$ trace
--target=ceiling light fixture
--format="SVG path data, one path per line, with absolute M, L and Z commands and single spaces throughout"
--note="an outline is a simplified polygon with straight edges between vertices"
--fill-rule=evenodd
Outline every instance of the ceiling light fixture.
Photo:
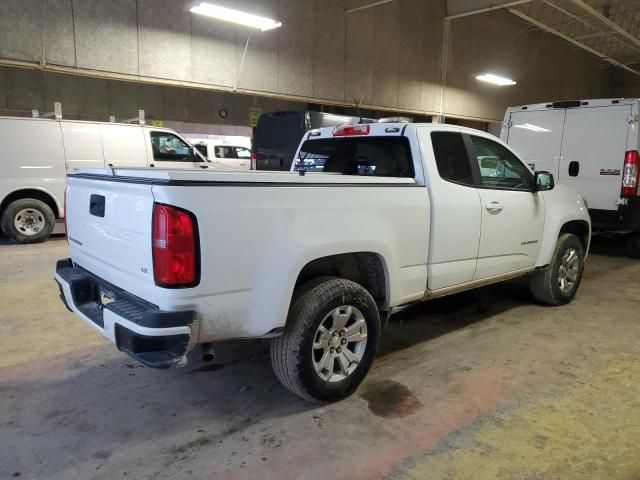
M 478 80 L 500 86 L 504 86 L 515 85 L 516 82 L 508 78 L 503 77 L 493 74 L 489 73 L 485 73 L 474 77 Z
M 266 31 L 281 27 L 282 23 L 273 19 L 252 14 L 237 10 L 216 5 L 206 2 L 196 1 L 186 5 L 185 9 L 193 13 L 257 29 L 262 31 Z

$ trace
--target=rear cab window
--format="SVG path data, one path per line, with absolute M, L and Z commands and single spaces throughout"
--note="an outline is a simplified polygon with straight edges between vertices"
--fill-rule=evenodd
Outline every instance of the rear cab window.
M 402 136 L 354 136 L 350 137 L 324 138 L 307 140 L 302 144 L 293 168 L 297 171 L 320 172 L 347 175 L 362 176 L 413 178 L 415 174 L 412 156 L 408 139 Z
M 474 180 L 466 146 L 462 134 L 457 132 L 432 132 L 431 135 L 432 144 L 438 172 L 441 178 L 445 180 L 465 185 L 474 186 Z

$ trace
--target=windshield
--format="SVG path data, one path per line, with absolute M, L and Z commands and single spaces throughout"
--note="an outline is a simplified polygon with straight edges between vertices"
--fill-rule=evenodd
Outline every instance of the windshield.
M 304 141 L 295 164 L 295 171 L 339 173 L 345 175 L 375 176 L 384 177 L 414 177 L 413 162 L 408 141 L 405 137 L 347 137 Z

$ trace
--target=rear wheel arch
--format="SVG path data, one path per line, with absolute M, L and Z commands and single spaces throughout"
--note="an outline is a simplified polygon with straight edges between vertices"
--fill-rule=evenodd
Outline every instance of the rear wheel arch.
M 60 205 L 53 194 L 45 190 L 41 190 L 36 188 L 25 188 L 23 189 L 15 190 L 4 197 L 4 198 L 0 204 L 0 216 L 8 206 L 16 200 L 25 199 L 34 199 L 44 202 L 52 211 L 56 218 L 61 218 L 64 207 Z
M 351 252 L 320 257 L 308 262 L 300 271 L 296 279 L 292 301 L 299 295 L 301 289 L 306 289 L 318 279 L 330 277 L 336 277 L 352 281 L 362 286 L 371 294 L 380 310 L 388 309 L 390 298 L 390 285 L 387 265 L 382 255 L 372 252 Z

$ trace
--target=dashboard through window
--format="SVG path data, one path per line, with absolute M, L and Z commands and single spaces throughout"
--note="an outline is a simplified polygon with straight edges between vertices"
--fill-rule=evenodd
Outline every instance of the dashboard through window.
M 300 149 L 294 168 L 297 171 L 336 173 L 344 175 L 414 178 L 413 162 L 408 139 L 404 137 L 381 136 L 377 137 L 362 137 L 350 137 L 328 138 L 305 141 Z
M 482 187 L 502 189 L 512 189 L 530 191 L 533 184 L 533 175 L 525 165 L 511 152 L 506 148 L 498 143 L 484 137 L 470 136 L 472 142 L 474 146 L 476 158 L 480 172 L 480 182 Z

